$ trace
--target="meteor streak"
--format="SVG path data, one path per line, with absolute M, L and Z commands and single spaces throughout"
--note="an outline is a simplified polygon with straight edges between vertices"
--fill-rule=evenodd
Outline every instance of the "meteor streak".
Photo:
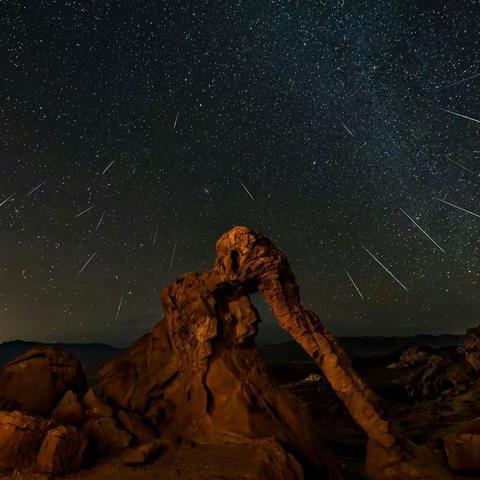
M 242 186 L 245 190 L 252 200 L 254 200 L 254 198 L 250 192 L 247 188 L 240 179 L 240 182 Z
M 78 274 L 82 273 L 83 271 L 89 264 L 97 254 L 97 252 L 91 255 L 91 256 L 83 266 L 78 272 Z
M 170 265 L 170 269 L 172 268 L 175 255 L 176 247 L 177 247 L 177 243 L 175 242 L 171 258 Z
M 14 195 L 15 194 L 12 194 L 2 202 L 0 203 L 0 207 L 2 206 L 10 200 Z
M 123 304 L 124 297 L 124 293 L 121 298 L 116 312 L 115 321 L 117 321 L 120 313 L 121 308 Z
M 415 220 L 402 209 L 400 207 L 400 211 L 409 218 L 418 229 L 430 240 L 444 253 L 445 253 L 445 250 L 419 225 L 417 224 Z
M 354 135 L 350 129 L 342 122 L 340 122 L 342 125 L 353 138 L 354 136 Z
M 38 189 L 43 186 L 46 182 L 46 180 L 44 181 L 34 188 L 29 192 L 28 192 L 26 196 L 30 196 L 32 194 Z
M 103 176 L 106 173 L 115 162 L 116 161 L 115 159 L 111 161 L 103 171 L 102 174 Z
M 434 199 L 439 201 L 445 204 L 449 205 L 462 211 L 472 215 L 480 218 L 480 215 L 471 211 L 465 209 L 459 206 L 441 199 L 436 197 L 433 197 Z
M 93 208 L 93 205 L 89 207 L 75 216 L 77 218 L 78 218 L 89 211 Z
M 439 107 L 440 109 L 441 110 L 454 115 L 464 118 L 477 123 L 480 123 L 480 120 L 452 111 Z
M 378 259 L 362 244 L 361 243 L 362 248 L 383 268 L 403 289 L 407 291 L 408 291 L 408 288 L 385 266 Z
M 347 270 L 345 268 L 345 271 L 352 284 L 361 298 L 363 301 L 364 299 L 364 298 L 361 292 L 355 283 L 353 279 Z

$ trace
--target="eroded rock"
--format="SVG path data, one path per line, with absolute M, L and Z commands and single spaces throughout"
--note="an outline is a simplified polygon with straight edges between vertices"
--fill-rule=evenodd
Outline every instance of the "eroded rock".
M 162 441 L 159 440 L 147 443 L 146 443 L 139 446 L 127 449 L 121 456 L 122 462 L 126 465 L 130 466 L 137 465 L 141 465 L 150 462 L 160 455 L 161 453 L 167 449 L 167 445 Z
M 51 414 L 51 418 L 60 423 L 80 427 L 85 423 L 85 410 L 81 403 L 78 400 L 77 395 L 74 391 L 69 390 L 60 401 Z
M 480 327 L 476 327 L 467 330 L 465 340 L 463 346 L 459 348 L 460 353 L 464 355 L 465 359 L 469 366 L 475 370 L 476 372 L 480 371 Z
M 81 468 L 84 464 L 88 442 L 86 434 L 72 426 L 61 425 L 48 431 L 41 445 L 37 461 L 37 471 L 44 473 L 58 475 L 64 475 L 75 471 Z
M 104 417 L 113 417 L 113 410 L 105 401 L 100 398 L 93 388 L 89 388 L 83 399 L 83 404 L 88 410 L 88 415 L 91 417 L 95 417 L 99 418 Z
M 52 427 L 53 422 L 41 418 L 29 416 L 17 411 L 10 412 L 0 411 L 0 471 L 21 468 L 35 463 L 37 456 L 39 450 L 48 429 Z
M 135 437 L 136 441 L 141 444 L 145 443 L 149 443 L 153 441 L 157 436 L 155 429 L 149 425 L 145 423 L 139 415 L 121 410 L 117 414 L 117 418 L 119 422 L 125 430 Z
M 0 410 L 16 410 L 33 415 L 48 416 L 68 390 L 76 392 L 85 392 L 87 388 L 86 377 L 80 363 L 74 356 L 55 347 L 36 347 L 20 355 L 6 365 L 0 375 Z
M 129 447 L 132 441 L 132 437 L 127 431 L 123 430 L 115 419 L 110 417 L 91 418 L 84 427 L 84 430 L 92 441 L 92 445 L 96 453 L 100 456 L 112 452 L 123 450 Z

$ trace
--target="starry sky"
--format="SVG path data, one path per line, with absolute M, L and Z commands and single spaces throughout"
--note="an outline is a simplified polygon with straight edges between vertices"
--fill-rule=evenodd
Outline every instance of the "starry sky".
M 0 340 L 97 341 L 126 346 L 162 318 L 159 290 L 185 271 L 203 271 L 213 265 L 215 240 L 233 225 L 246 224 L 269 236 L 286 253 L 302 289 L 304 300 L 337 335 L 409 335 L 419 333 L 459 333 L 480 322 L 479 196 L 480 172 L 480 2 L 396 1 L 197 1 L 193 2 L 4 0 L 0 5 Z M 262 314 L 260 341 L 271 342 L 283 339 L 262 301 L 254 298 Z

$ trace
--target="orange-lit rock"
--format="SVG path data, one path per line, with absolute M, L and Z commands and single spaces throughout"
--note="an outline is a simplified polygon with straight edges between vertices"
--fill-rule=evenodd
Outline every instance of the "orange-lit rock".
M 83 466 L 87 449 L 87 437 L 85 433 L 72 426 L 66 426 L 62 425 L 48 431 L 43 441 L 38 455 L 37 464 L 37 470 L 43 473 L 57 475 L 64 475 L 75 471 Z
M 63 424 L 76 426 L 78 427 L 84 424 L 85 420 L 85 411 L 83 406 L 78 400 L 76 392 L 69 390 L 60 401 L 51 414 L 51 418 L 56 421 Z
M 17 357 L 6 365 L 0 375 L 0 410 L 16 410 L 34 415 L 48 416 L 67 391 L 85 392 L 87 387 L 86 377 L 79 361 L 72 355 L 57 348 L 51 347 L 38 347 L 30 350 Z
M 53 422 L 41 418 L 29 416 L 21 413 L 17 411 L 9 412 L 0 411 L 0 471 L 21 468 L 35 463 L 37 456 L 39 450 L 48 429 L 52 427 Z

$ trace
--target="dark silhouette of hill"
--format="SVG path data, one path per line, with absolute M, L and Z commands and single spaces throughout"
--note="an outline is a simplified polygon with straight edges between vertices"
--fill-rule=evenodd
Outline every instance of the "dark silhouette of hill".
M 39 346 L 55 346 L 67 352 L 72 354 L 79 359 L 85 371 L 96 369 L 104 362 L 121 352 L 123 350 L 110 345 L 98 343 L 58 343 L 52 344 L 37 342 L 16 340 L 0 343 L 0 368 L 13 358 L 34 347 Z
M 339 337 L 338 339 L 345 349 L 351 358 L 365 358 L 383 356 L 389 355 L 411 345 L 426 346 L 435 349 L 449 347 L 456 347 L 462 345 L 464 341 L 464 335 L 443 334 L 438 336 L 430 335 L 420 335 L 405 337 L 399 337 L 395 336 L 389 337 Z M 275 344 L 268 344 L 260 347 L 264 358 L 268 362 L 311 361 L 311 359 L 296 342 L 291 341 Z
M 411 345 L 427 346 L 435 349 L 440 348 L 460 346 L 464 341 L 464 335 L 443 334 L 438 336 L 430 335 L 421 335 L 405 337 L 340 337 L 339 340 L 352 358 L 365 358 L 389 355 L 400 350 L 405 347 Z M 53 344 L 17 340 L 0 343 L 0 367 L 16 356 L 36 346 L 56 346 L 78 358 L 86 371 L 96 369 L 103 363 L 123 351 L 123 349 L 100 343 L 57 343 Z M 311 361 L 309 357 L 295 341 L 290 341 L 281 343 L 259 345 L 264 359 L 268 362 Z

